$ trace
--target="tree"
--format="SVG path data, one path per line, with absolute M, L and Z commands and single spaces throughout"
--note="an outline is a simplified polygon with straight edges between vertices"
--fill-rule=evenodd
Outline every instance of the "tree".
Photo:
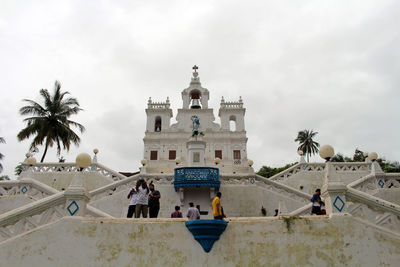
M 0 137 L 0 143 L 5 143 L 5 139 L 2 137 Z M 0 174 L 2 172 L 3 168 L 2 164 L 0 162 Z M 4 156 L 1 152 L 0 155 L 0 160 L 3 160 Z
M 299 145 L 298 150 L 304 151 L 302 152 L 307 155 L 307 162 L 309 162 L 309 156 L 318 153 L 319 149 L 319 143 L 315 142 L 313 139 L 318 132 L 314 132 L 313 130 L 302 130 L 304 131 L 299 131 L 296 140 L 295 138 L 295 142 L 299 142 Z
M 35 136 L 30 146 L 30 150 L 44 143 L 45 149 L 40 162 L 43 162 L 47 152 L 48 147 L 52 147 L 55 143 L 57 146 L 57 155 L 60 155 L 61 145 L 62 143 L 63 149 L 69 150 L 71 142 L 79 147 L 80 139 L 79 137 L 69 126 L 76 126 L 82 134 L 85 129 L 83 125 L 69 119 L 70 116 L 76 114 L 82 110 L 79 106 L 78 99 L 71 97 L 65 98 L 70 92 L 62 92 L 60 82 L 56 81 L 55 83 L 53 95 L 50 94 L 47 89 L 41 89 L 40 92 L 44 102 L 44 106 L 32 100 L 24 99 L 24 101 L 30 104 L 19 109 L 22 116 L 28 115 L 32 116 L 23 120 L 27 122 L 27 126 L 19 132 L 17 136 L 19 141 L 27 139 L 31 136 Z
M 256 173 L 259 175 L 268 178 L 273 176 L 297 164 L 297 162 L 293 163 L 284 165 L 286 166 L 275 168 L 267 166 L 262 166 L 258 172 Z

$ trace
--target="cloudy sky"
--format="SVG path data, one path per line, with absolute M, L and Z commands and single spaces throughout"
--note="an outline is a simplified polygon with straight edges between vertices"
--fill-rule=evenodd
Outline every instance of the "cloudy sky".
M 5 155 L 2 175 L 13 177 L 14 167 L 23 160 L 31 140 L 18 143 L 16 135 L 25 126 L 18 112 L 24 98 L 39 101 L 39 89 L 44 88 L 52 90 L 55 79 L 61 81 L 62 88 L 78 98 L 84 111 L 72 118 L 87 127 L 80 146 L 62 154 L 68 161 L 73 161 L 78 153 L 100 149 L 99 161 L 117 171 L 136 171 L 143 156 L 143 141 L 146 117 L 145 110 L 148 97 L 156 101 L 163 101 L 169 95 L 176 117 L 176 109 L 181 106 L 181 91 L 189 85 L 193 65 L 198 64 L 202 86 L 210 89 L 210 104 L 216 116 L 221 96 L 228 100 L 236 100 L 242 95 L 246 109 L 246 128 L 248 136 L 248 157 L 254 160 L 256 169 L 264 165 L 278 166 L 298 160 L 295 138 L 298 130 L 311 129 L 318 131 L 316 141 L 334 146 L 336 152 L 351 156 L 356 147 L 364 151 L 374 151 L 390 160 L 400 160 L 399 116 L 400 112 L 400 1 L 376 0 L 316 1 L 208 1 L 131 1 L 26 1 L 2 0 L 0 10 L 0 135 L 6 139 L 7 144 L 0 144 L 0 152 Z M 47 161 L 57 161 L 56 149 L 48 151 Z M 316 155 L 311 161 L 322 161 Z M 40 159 L 43 147 L 35 158 Z

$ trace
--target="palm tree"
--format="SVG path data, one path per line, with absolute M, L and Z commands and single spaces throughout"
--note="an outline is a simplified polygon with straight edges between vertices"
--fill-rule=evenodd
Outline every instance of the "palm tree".
M 319 143 L 315 142 L 312 138 L 319 132 L 313 132 L 313 130 L 302 130 L 304 131 L 299 131 L 297 137 L 295 140 L 296 143 L 298 141 L 300 145 L 297 149 L 303 151 L 303 153 L 307 155 L 307 162 L 309 162 L 309 156 L 318 153 L 319 149 Z
M 0 143 L 5 143 L 5 139 L 2 137 L 0 137 Z M 0 162 L 0 174 L 2 172 L 3 168 L 2 164 Z M 4 156 L 1 152 L 0 154 L 0 159 L 1 161 L 4 157 Z
M 70 128 L 71 125 L 77 127 L 82 134 L 86 128 L 80 124 L 70 120 L 68 118 L 82 110 L 79 106 L 78 100 L 72 97 L 64 98 L 70 92 L 61 92 L 61 85 L 57 80 L 55 83 L 53 96 L 52 94 L 51 96 L 47 89 L 41 89 L 40 94 L 43 98 L 44 102 L 44 106 L 32 100 L 24 99 L 24 101 L 30 104 L 19 109 L 22 116 L 26 115 L 30 115 L 32 116 L 24 119 L 27 123 L 27 126 L 19 132 L 17 136 L 19 141 L 27 139 L 32 135 L 35 135 L 34 139 L 30 146 L 30 150 L 34 148 L 38 145 L 42 145 L 44 142 L 45 148 L 41 161 L 42 163 L 47 153 L 48 147 L 52 147 L 54 143 L 57 145 L 57 155 L 60 155 L 61 148 L 61 144 L 63 145 L 63 149 L 69 150 L 71 142 L 77 146 L 80 144 L 80 137 Z

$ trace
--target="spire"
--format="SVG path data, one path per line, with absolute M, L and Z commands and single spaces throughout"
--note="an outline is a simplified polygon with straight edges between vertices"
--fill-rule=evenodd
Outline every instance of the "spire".
M 191 68 L 195 71 L 191 74 L 193 74 L 193 77 L 191 79 L 191 84 L 190 82 L 191 86 L 193 84 L 200 84 L 200 80 L 198 76 L 199 73 L 197 72 L 198 68 L 198 67 L 199 66 L 195 65 Z

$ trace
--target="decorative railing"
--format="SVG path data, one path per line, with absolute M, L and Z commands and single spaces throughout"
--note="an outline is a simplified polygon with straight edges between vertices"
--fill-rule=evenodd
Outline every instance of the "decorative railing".
M 332 162 L 332 164 L 334 168 L 337 172 L 367 172 L 371 171 L 371 163 L 367 162 Z
M 4 213 L 0 215 L 0 242 L 38 227 L 58 220 L 63 217 L 72 215 L 74 214 L 67 214 L 66 203 L 67 200 L 64 192 L 58 192 L 52 195 Z M 98 217 L 113 218 L 112 216 L 89 205 L 86 205 L 86 212 L 85 217 Z
M 242 161 L 241 163 L 241 159 L 236 159 L 233 161 L 234 165 L 241 165 Z
M 23 171 L 26 172 L 50 173 L 53 172 L 76 172 L 80 171 L 76 164 L 77 163 L 38 163 L 32 166 L 29 166 L 23 163 Z M 87 172 L 96 172 L 102 175 L 115 181 L 126 179 L 127 177 L 119 173 L 114 171 L 99 163 L 92 163 L 92 165 L 82 171 Z
M 392 232 L 394 231 L 400 233 L 400 206 L 395 204 L 376 197 L 370 195 L 347 186 L 346 196 L 347 206 L 348 204 L 347 212 L 355 217 L 368 222 L 372 224 L 377 226 L 382 227 Z
M 234 109 L 243 108 L 243 103 L 241 102 L 221 102 L 220 107 L 222 109 Z
M 29 197 L 34 200 L 41 199 L 54 194 L 58 193 L 59 191 L 51 187 L 44 184 L 28 178 L 24 178 L 26 179 L 11 181 L 0 181 L 0 196 L 8 196 L 23 195 Z
M 325 168 L 325 163 L 299 163 L 269 178 L 271 180 L 277 181 L 281 181 L 285 180 L 298 173 L 303 171 L 310 172 L 323 172 Z M 333 162 L 332 164 L 334 168 L 337 172 L 367 172 L 371 170 L 371 163 L 365 162 Z
M 218 168 L 206 167 L 184 167 L 182 168 L 176 168 L 174 171 L 174 186 L 176 191 L 181 187 L 189 187 L 204 186 L 220 188 L 219 170 Z
M 399 188 L 400 188 L 400 174 L 398 173 L 388 173 L 384 174 L 380 174 L 376 175 L 371 174 L 361 178 L 349 184 L 349 187 L 360 191 L 363 192 L 373 195 L 379 191 L 380 189 Z
M 288 214 L 290 216 L 306 216 L 311 214 L 312 207 L 312 203 L 310 203 L 298 209 L 293 211 Z

